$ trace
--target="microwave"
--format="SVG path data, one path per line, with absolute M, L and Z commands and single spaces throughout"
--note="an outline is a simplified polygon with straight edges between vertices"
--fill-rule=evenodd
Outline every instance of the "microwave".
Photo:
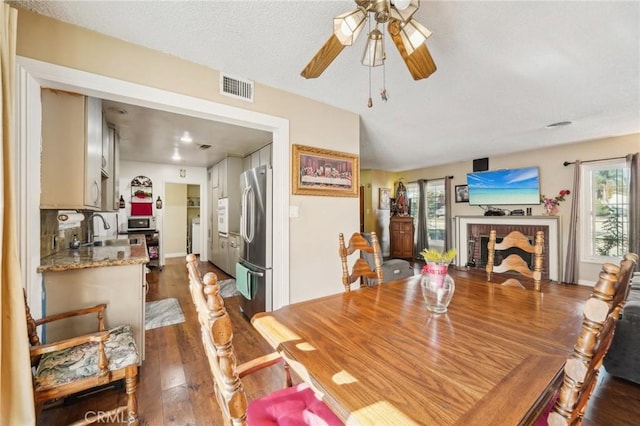
M 127 228 L 128 232 L 135 231 L 142 231 L 151 230 L 153 231 L 157 230 L 157 220 L 155 216 L 138 216 L 134 217 L 128 217 L 127 224 Z

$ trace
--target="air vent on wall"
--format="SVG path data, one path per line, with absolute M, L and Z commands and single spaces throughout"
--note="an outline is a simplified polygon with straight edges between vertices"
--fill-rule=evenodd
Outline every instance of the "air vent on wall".
M 251 102 L 253 102 L 254 98 L 253 91 L 254 93 L 254 82 L 250 80 L 241 79 L 220 73 L 220 94 L 231 97 Z

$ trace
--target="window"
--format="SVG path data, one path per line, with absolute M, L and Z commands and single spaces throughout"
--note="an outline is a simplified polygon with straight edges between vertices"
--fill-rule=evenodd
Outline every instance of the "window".
M 583 164 L 581 180 L 581 209 L 580 213 L 581 227 L 581 261 L 596 262 L 617 261 L 628 251 L 629 219 L 629 172 L 625 159 L 620 159 Z
M 444 250 L 445 221 L 445 212 L 446 214 L 444 178 L 427 181 L 426 194 L 426 225 L 429 247 Z M 407 189 L 407 197 L 410 201 L 410 214 L 414 219 L 415 230 L 419 229 L 417 223 L 419 203 L 419 190 L 417 182 L 413 182 L 406 185 Z M 414 235 L 414 245 L 417 241 L 417 231 Z

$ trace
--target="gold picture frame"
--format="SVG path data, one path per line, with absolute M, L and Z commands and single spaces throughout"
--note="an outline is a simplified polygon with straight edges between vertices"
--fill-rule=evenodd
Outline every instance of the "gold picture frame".
M 358 197 L 359 185 L 359 155 L 295 144 L 292 147 L 292 194 L 300 195 L 337 196 L 346 197 Z

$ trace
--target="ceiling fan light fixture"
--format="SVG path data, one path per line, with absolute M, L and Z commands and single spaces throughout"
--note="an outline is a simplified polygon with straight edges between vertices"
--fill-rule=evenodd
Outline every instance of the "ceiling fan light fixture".
M 362 64 L 369 67 L 375 67 L 383 65 L 385 57 L 384 53 L 383 38 L 382 33 L 376 28 L 369 33 L 367 43 L 362 58 Z
M 364 25 L 367 16 L 363 9 L 357 7 L 357 9 L 340 15 L 334 18 L 334 35 L 337 37 L 341 44 L 346 46 L 351 45 L 357 38 L 364 27 Z
M 420 6 L 420 0 L 391 0 L 390 5 L 390 14 L 391 18 L 397 19 L 403 22 L 406 22 L 411 19 Z
M 432 32 L 414 19 L 411 19 L 401 27 L 400 33 L 403 43 L 408 55 L 411 54 L 431 36 Z

